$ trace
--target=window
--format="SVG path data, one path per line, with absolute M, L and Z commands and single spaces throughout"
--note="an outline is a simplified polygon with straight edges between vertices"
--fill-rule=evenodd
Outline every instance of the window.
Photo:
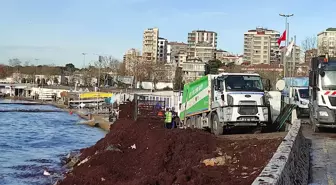
M 262 82 L 260 76 L 244 75 L 230 75 L 225 77 L 225 83 L 227 91 L 258 91 L 263 92 L 263 87 Z

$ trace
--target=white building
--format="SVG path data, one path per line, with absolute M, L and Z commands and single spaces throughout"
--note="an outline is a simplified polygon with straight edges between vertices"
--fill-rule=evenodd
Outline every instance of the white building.
M 278 31 L 261 28 L 260 27 L 253 30 L 249 30 L 248 32 L 244 33 L 244 62 L 254 65 L 257 64 L 269 64 L 275 62 L 279 62 L 280 60 L 279 47 L 277 42 L 278 38 L 279 40 L 280 34 Z
M 157 55 L 158 61 L 163 62 L 167 62 L 167 50 L 168 40 L 164 38 L 159 37 L 158 40 L 158 57 Z
M 188 33 L 188 58 L 201 58 L 204 62 L 208 62 L 210 60 L 214 58 L 214 53 L 217 47 L 217 33 L 212 31 L 200 30 L 195 30 L 190 33 Z
M 157 28 L 149 28 L 145 30 L 143 34 L 143 48 L 142 50 L 144 59 L 148 61 L 157 62 L 158 52 L 158 45 L 159 33 L 159 29 Z
M 317 34 L 317 39 L 318 55 L 323 55 L 327 53 L 332 56 L 335 56 L 336 52 L 336 48 L 335 43 L 336 45 L 336 38 L 335 40 L 336 34 L 336 28 L 329 28 Z
M 205 71 L 205 67 L 206 63 L 199 59 L 188 59 L 186 62 L 182 63 L 179 64 L 179 67 L 181 67 L 183 72 L 183 79 L 185 82 L 186 83 L 193 81 L 203 76 L 204 76 Z

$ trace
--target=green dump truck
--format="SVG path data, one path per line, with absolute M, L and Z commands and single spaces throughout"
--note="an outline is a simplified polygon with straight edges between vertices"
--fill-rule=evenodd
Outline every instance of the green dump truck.
M 216 75 L 210 75 L 204 76 L 184 86 L 180 111 L 180 118 L 182 122 L 182 127 L 189 127 L 202 129 L 209 128 L 214 134 L 218 135 L 222 134 L 224 129 L 239 128 L 245 127 L 252 128 L 260 128 L 265 127 L 270 123 L 271 123 L 270 106 L 265 95 L 265 91 L 262 80 L 259 74 L 239 73 L 224 73 Z M 269 90 L 269 81 L 268 79 L 266 90 Z

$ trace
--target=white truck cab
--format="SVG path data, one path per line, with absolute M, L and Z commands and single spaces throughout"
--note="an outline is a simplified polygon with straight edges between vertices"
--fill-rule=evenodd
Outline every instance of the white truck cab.
M 298 116 L 302 116 L 304 115 L 308 116 L 309 114 L 309 88 L 307 87 L 291 87 L 290 94 L 290 104 L 294 104 L 297 105 L 297 112 Z

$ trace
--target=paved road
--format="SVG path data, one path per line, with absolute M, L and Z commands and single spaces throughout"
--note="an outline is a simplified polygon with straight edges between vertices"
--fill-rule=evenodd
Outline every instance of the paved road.
M 326 185 L 332 185 L 336 184 L 336 130 L 328 130 L 330 131 L 325 130 L 322 132 L 317 134 L 312 132 L 311 126 L 305 123 L 303 131 L 305 137 L 311 140 L 310 163 L 311 168 L 310 171 L 310 185 L 319 185 L 317 184 Z

